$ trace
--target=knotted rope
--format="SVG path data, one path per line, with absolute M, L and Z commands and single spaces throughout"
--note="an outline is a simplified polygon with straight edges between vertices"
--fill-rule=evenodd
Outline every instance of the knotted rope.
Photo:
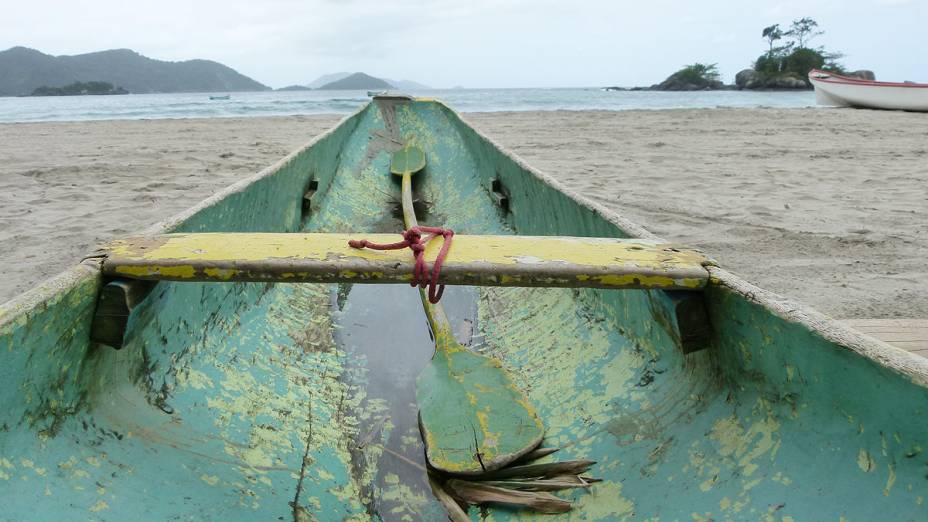
M 443 293 L 445 284 L 438 284 L 441 267 L 450 248 L 454 232 L 450 229 L 446 229 L 438 227 L 416 226 L 403 232 L 403 240 L 395 243 L 383 244 L 373 243 L 365 239 L 348 241 L 349 246 L 358 249 L 368 248 L 376 250 L 395 250 L 408 248 L 412 250 L 415 260 L 415 264 L 411 286 L 424 288 L 428 285 L 428 301 L 433 304 L 438 303 Z M 424 257 L 424 251 L 428 243 L 437 236 L 442 236 L 444 241 L 433 265 L 430 276 Z

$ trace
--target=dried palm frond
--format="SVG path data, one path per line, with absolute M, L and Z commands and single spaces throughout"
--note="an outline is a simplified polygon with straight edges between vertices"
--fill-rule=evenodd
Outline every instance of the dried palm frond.
M 549 492 L 578 488 L 587 489 L 593 484 L 601 480 L 582 475 L 596 463 L 590 460 L 577 460 L 536 464 L 530 463 L 555 452 L 558 448 L 538 448 L 507 467 L 473 477 L 462 478 L 443 475 L 432 468 L 429 472 L 429 482 L 436 496 L 448 512 L 450 519 L 454 522 L 467 520 L 466 509 L 473 505 L 498 504 L 529 509 L 542 513 L 553 514 L 568 512 L 572 506 L 570 501 L 557 497 Z

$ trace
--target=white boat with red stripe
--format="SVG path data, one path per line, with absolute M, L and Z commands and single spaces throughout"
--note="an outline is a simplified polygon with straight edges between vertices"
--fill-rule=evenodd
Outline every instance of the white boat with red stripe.
M 814 87 L 818 104 L 843 107 L 856 107 L 882 109 L 916 111 L 928 111 L 928 84 L 909 82 L 888 82 L 859 79 L 819 70 L 812 70 L 809 74 L 809 80 Z

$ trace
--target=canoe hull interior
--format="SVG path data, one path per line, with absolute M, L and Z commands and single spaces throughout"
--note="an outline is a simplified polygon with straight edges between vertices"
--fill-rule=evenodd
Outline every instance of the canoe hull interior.
M 431 356 L 431 341 L 413 289 L 404 286 L 161 282 L 130 318 L 124 347 L 118 351 L 87 340 L 101 276 L 92 267 L 83 264 L 0 311 L 0 377 L 0 492 L 6 500 L 1 519 L 209 519 L 240 520 L 441 519 L 443 512 L 428 492 L 415 417 L 415 377 Z M 724 274 L 702 293 L 713 331 L 703 349 L 684 353 L 676 296 L 661 291 L 534 288 L 450 288 L 444 300 L 461 342 L 501 358 L 533 401 L 548 430 L 545 444 L 562 448 L 559 458 L 589 458 L 598 461 L 593 474 L 605 480 L 589 490 L 569 493 L 577 505 L 569 515 L 591 521 L 638 517 L 728 519 L 782 518 L 917 519 L 927 516 L 923 497 L 928 489 L 928 394 L 920 379 L 883 365 L 755 299 Z M 429 162 L 415 183 L 427 224 L 445 225 L 463 233 L 623 237 L 642 234 L 639 229 L 571 197 L 486 140 L 441 103 L 425 101 L 378 100 L 277 165 L 158 228 L 157 232 L 391 232 L 402 228 L 396 211 L 399 189 L 388 168 L 389 152 L 410 140 L 425 149 Z M 508 193 L 508 210 L 498 207 L 492 191 L 502 183 Z M 492 509 L 493 520 L 519 519 L 520 512 Z M 306 206 L 302 197 L 311 183 L 316 192 Z

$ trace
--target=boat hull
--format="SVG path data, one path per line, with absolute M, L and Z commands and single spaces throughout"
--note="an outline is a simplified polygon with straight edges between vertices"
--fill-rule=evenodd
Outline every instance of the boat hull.
M 917 111 L 928 111 L 928 84 L 916 84 L 881 82 L 853 79 L 819 71 L 811 71 L 809 78 L 815 90 L 817 103 L 821 105 L 844 107 L 855 107 L 894 110 Z
M 101 280 L 99 269 L 89 261 L 0 309 L 0 378 L 0 492 L 8 519 L 209 519 L 240 520 L 443 519 L 426 483 L 414 401 L 415 377 L 431 356 L 432 344 L 413 289 L 404 286 L 161 282 L 132 314 L 121 351 L 89 342 L 89 331 Z M 679 326 L 679 294 L 650 290 L 449 287 L 443 301 L 461 342 L 499 358 L 527 393 L 546 426 L 546 445 L 562 447 L 559 457 L 596 459 L 593 475 L 604 479 L 589 490 L 565 494 L 577 504 L 568 516 L 592 521 L 640 517 L 757 519 L 768 515 L 797 518 L 923 519 L 928 439 L 928 370 L 923 360 L 861 336 L 713 267 L 712 280 L 702 295 L 712 332 L 701 347 L 688 346 Z M 428 101 L 378 100 L 274 166 L 150 231 L 154 232 L 385 232 L 399 230 L 398 186 L 388 173 L 389 151 L 412 139 L 426 151 L 429 167 L 417 177 L 416 191 L 428 205 L 423 223 L 445 225 L 463 233 L 655 238 L 640 227 L 577 197 L 495 145 L 443 105 Z M 499 207 L 492 191 L 502 185 L 508 190 L 508 207 Z M 494 520 L 520 519 L 520 512 L 492 509 Z M 302 197 L 311 185 L 315 191 L 307 205 Z

